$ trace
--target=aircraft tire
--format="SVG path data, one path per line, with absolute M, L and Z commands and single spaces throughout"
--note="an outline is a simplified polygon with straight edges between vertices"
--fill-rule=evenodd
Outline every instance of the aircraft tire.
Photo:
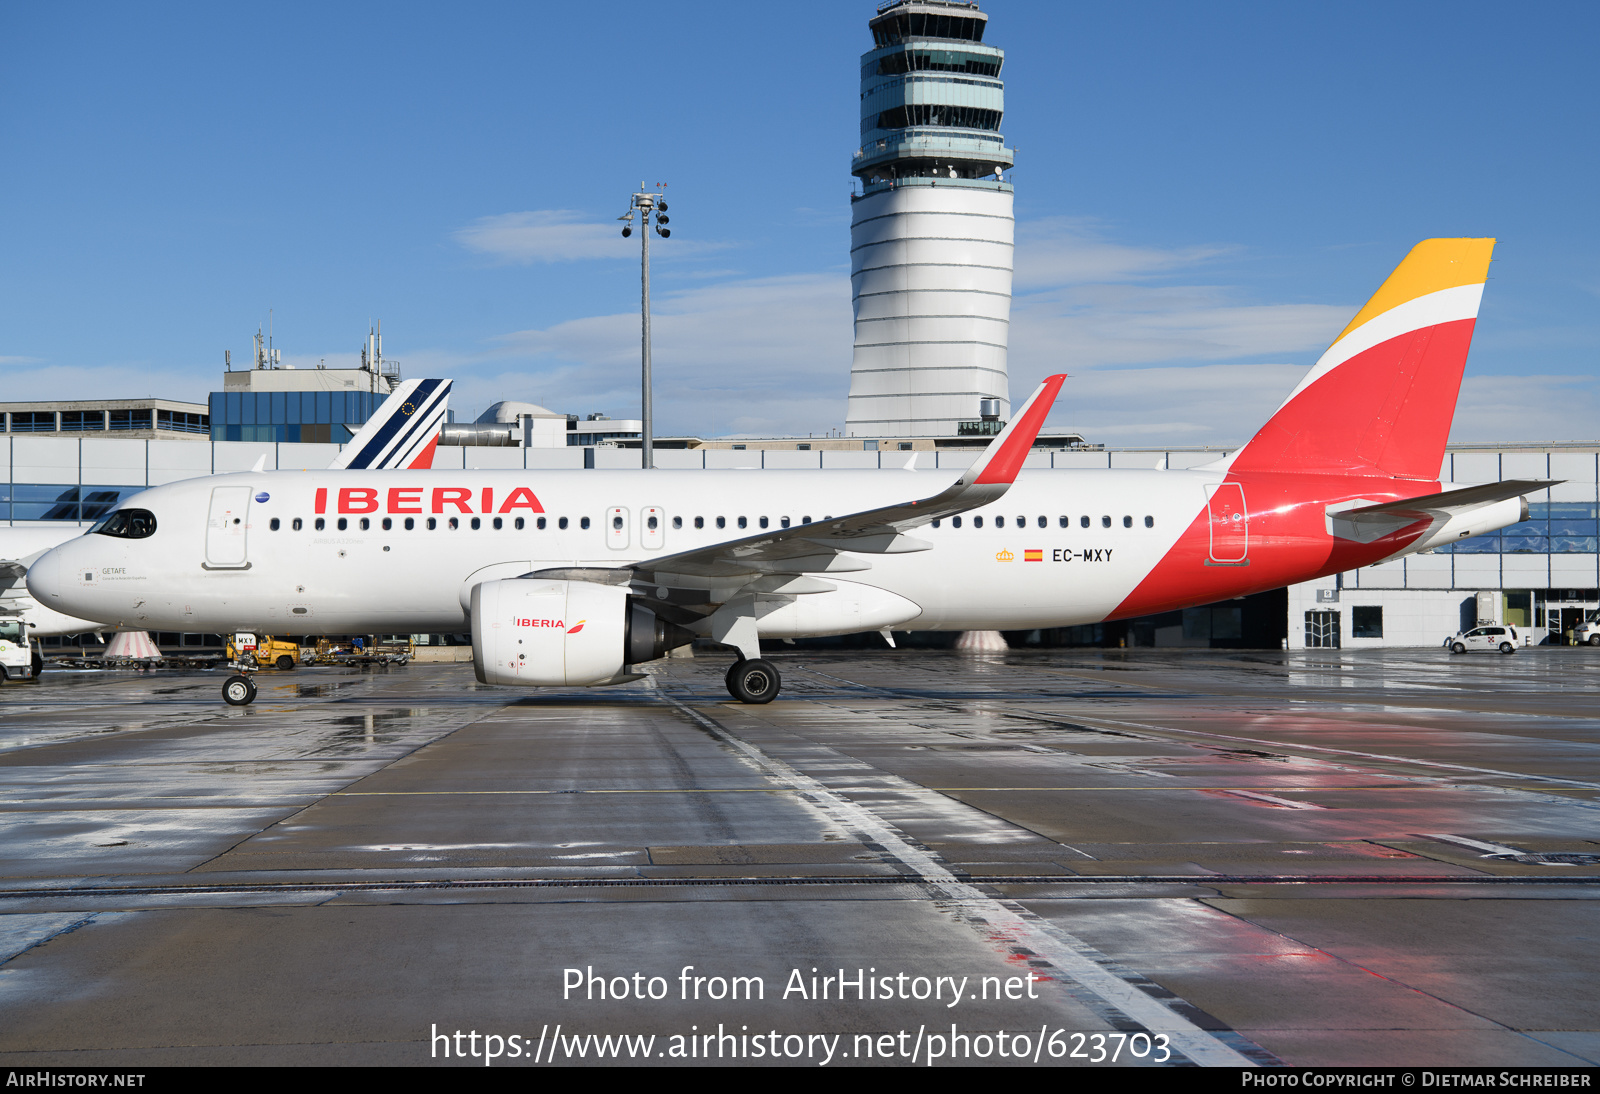
M 277 658 L 275 665 L 276 669 L 280 671 L 292 671 L 295 667 L 294 659 L 288 655 L 282 655 Z
M 727 678 L 728 689 L 731 695 L 740 702 L 757 705 L 771 702 L 777 695 L 781 687 L 781 677 L 775 666 L 762 659 L 748 659 L 737 662 L 729 671 Z
M 1464 654 L 1466 651 L 1464 644 L 1457 642 L 1451 648 L 1451 652 L 1457 654 Z
M 248 676 L 237 674 L 228 678 L 223 687 L 223 696 L 226 703 L 233 706 L 244 706 L 253 702 L 257 694 L 257 687 Z
M 1515 653 L 1515 646 L 1509 642 L 1502 642 L 1499 646 L 1499 653 L 1508 655 Z

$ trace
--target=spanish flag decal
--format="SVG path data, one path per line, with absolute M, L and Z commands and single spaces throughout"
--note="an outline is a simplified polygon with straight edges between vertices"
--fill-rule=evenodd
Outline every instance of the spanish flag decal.
M 1043 562 L 1043 554 L 1042 550 L 1028 549 L 1024 553 L 1024 558 L 1025 562 Z

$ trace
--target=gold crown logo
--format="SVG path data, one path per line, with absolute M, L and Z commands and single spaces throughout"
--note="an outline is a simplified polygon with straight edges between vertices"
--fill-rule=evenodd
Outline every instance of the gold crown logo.
M 1015 556 L 1010 550 L 1003 549 L 996 553 L 996 561 L 1008 562 L 1014 560 Z

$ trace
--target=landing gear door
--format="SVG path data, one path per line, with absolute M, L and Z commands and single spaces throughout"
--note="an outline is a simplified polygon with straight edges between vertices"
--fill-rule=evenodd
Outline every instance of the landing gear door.
M 1225 482 L 1208 488 L 1208 512 L 1210 552 L 1209 561 L 1216 564 L 1246 565 L 1248 546 L 1248 514 L 1241 484 Z
M 213 488 L 206 532 L 206 568 L 244 568 L 249 565 L 247 556 L 248 512 L 251 488 L 243 486 L 228 486 Z

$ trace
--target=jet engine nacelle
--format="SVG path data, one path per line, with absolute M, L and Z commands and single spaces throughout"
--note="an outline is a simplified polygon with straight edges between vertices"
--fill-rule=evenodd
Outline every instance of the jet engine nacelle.
M 657 617 L 652 610 L 629 598 L 628 588 L 587 582 L 533 578 L 513 578 L 483 582 L 473 588 L 470 603 L 475 671 L 479 682 L 518 686 L 582 686 L 622 682 L 633 678 L 623 666 L 653 660 L 695 637 L 688 632 Z

